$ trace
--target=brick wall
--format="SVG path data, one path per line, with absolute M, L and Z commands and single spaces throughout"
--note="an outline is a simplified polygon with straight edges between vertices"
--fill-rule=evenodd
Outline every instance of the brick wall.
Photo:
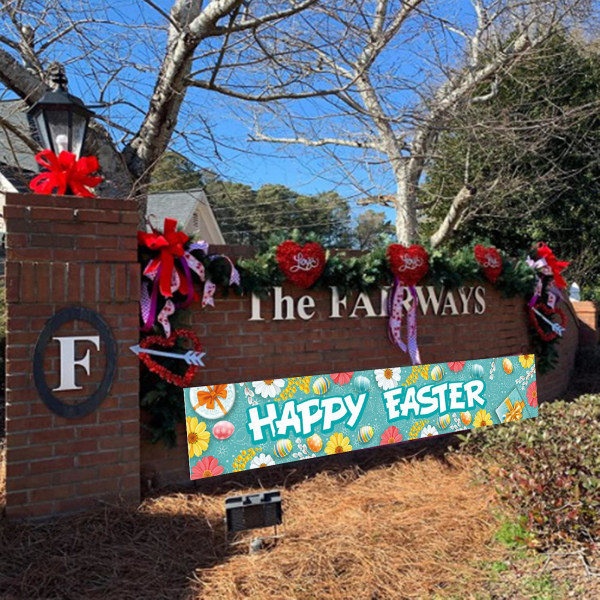
M 136 231 L 138 219 L 135 203 L 130 201 L 8 194 L 4 208 L 7 253 L 6 278 L 8 313 L 6 396 L 6 422 L 7 468 L 6 511 L 9 516 L 41 516 L 92 506 L 98 499 L 139 500 L 139 447 L 138 358 L 127 349 L 138 341 L 139 267 L 137 263 Z M 34 346 L 47 321 L 59 310 L 71 306 L 82 306 L 96 311 L 107 321 L 118 344 L 117 373 L 108 395 L 97 410 L 82 418 L 66 419 L 51 412 L 39 397 L 33 382 L 32 367 Z M 77 382 L 84 387 L 81 391 L 62 392 L 61 400 L 75 404 L 94 391 L 104 371 L 105 356 L 101 353 L 91 353 L 90 377 L 78 369 Z M 57 387 L 59 366 L 58 343 L 48 343 L 44 364 L 50 388 Z M 83 322 L 62 326 L 58 335 L 83 335 L 98 333 Z
M 321 291 L 309 293 L 316 300 L 315 315 L 312 320 L 273 321 L 269 301 L 262 301 L 264 321 L 248 321 L 251 314 L 251 299 L 232 297 L 215 299 L 215 308 L 195 309 L 192 315 L 192 327 L 202 339 L 206 353 L 205 364 L 193 385 L 200 385 L 370 369 L 411 364 L 408 357 L 387 340 L 387 318 L 350 318 L 330 319 L 330 293 Z M 483 358 L 530 352 L 525 306 L 522 298 L 504 299 L 493 286 L 485 286 L 486 313 L 452 316 L 418 315 L 418 338 L 423 364 L 452 360 Z M 141 458 L 144 477 L 158 486 L 169 483 L 189 481 L 189 470 L 184 426 L 179 429 L 179 447 L 167 450 L 162 443 L 153 445 L 143 440 Z M 568 310 L 568 329 L 561 343 L 560 363 L 556 370 L 538 378 L 538 388 L 542 400 L 554 399 L 565 391 L 572 368 L 578 335 L 574 312 Z M 284 286 L 283 293 L 296 299 L 307 293 L 292 286 Z M 381 302 L 379 294 L 371 294 L 373 307 L 378 313 Z M 355 296 L 349 296 L 347 313 L 351 313 Z

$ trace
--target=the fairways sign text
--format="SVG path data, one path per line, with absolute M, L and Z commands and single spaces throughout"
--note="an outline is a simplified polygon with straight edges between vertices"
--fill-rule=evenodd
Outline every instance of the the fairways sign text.
M 416 286 L 418 302 L 418 310 L 423 314 L 432 314 L 440 316 L 481 315 L 486 311 L 485 286 L 463 287 L 453 290 L 431 286 Z M 309 293 L 296 299 L 290 295 L 285 295 L 281 287 L 274 287 L 269 299 L 264 299 L 252 294 L 250 321 L 274 320 L 273 321 L 300 319 L 311 320 L 316 314 L 316 299 Z M 374 301 L 368 293 L 363 292 L 351 299 L 347 296 L 341 296 L 337 287 L 331 287 L 329 318 L 333 319 L 348 318 L 372 318 L 388 316 L 388 301 L 390 290 L 389 286 L 382 288 Z M 407 297 L 404 303 L 404 308 L 408 313 L 415 299 Z

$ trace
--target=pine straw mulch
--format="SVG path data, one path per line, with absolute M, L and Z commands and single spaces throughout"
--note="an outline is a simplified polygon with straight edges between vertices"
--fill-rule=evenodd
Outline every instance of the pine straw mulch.
M 479 560 L 493 560 L 500 550 L 490 542 L 496 524 L 491 516 L 495 500 L 494 491 L 474 483 L 471 475 L 475 462 L 458 456 L 443 460 L 431 456 L 390 461 L 365 471 L 356 465 L 322 472 L 283 485 L 285 538 L 257 554 L 249 555 L 247 543 L 234 546 L 225 545 L 223 518 L 225 496 L 230 494 L 174 493 L 146 500 L 137 508 L 105 506 L 97 511 L 43 522 L 0 521 L 0 597 L 4 599 L 108 599 L 112 600 L 165 599 L 189 600 L 212 599 L 379 599 L 474 598 L 486 579 L 486 572 L 476 566 Z M 246 532 L 244 542 L 264 532 Z

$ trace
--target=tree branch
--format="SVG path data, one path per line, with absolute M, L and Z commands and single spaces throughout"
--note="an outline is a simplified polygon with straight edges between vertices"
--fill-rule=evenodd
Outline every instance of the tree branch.
M 0 80 L 6 87 L 10 89 L 22 98 L 30 106 L 40 99 L 46 90 L 46 86 L 39 78 L 34 75 L 24 66 L 19 63 L 14 57 L 4 50 L 0 48 Z
M 290 138 L 280 138 L 267 136 L 260 133 L 256 133 L 249 137 L 249 141 L 258 142 L 266 142 L 290 144 L 299 144 L 311 147 L 320 147 L 329 145 L 333 145 L 349 147 L 361 149 L 372 149 L 381 151 L 380 146 L 374 142 L 364 141 L 358 141 L 339 138 L 325 138 L 314 140 L 302 137 Z
M 473 186 L 465 185 L 457 194 L 453 200 L 451 205 L 445 217 L 435 233 L 430 238 L 431 246 L 434 248 L 438 246 L 449 237 L 454 230 L 464 212 L 473 198 L 474 198 L 478 191 Z
M 245 101 L 263 103 L 286 99 L 304 99 L 338 94 L 345 91 L 346 87 L 323 90 L 316 90 L 296 93 L 290 92 L 286 92 L 267 94 L 265 90 L 258 95 L 245 93 L 222 86 L 210 81 L 187 79 L 188 85 L 202 89 L 215 91 L 221 94 Z
M 295 7 L 246 21 L 241 22 L 227 27 L 215 27 L 208 33 L 206 37 L 212 37 L 232 33 L 255 29 L 262 25 L 275 21 L 297 14 L 317 3 L 320 0 L 306 0 Z

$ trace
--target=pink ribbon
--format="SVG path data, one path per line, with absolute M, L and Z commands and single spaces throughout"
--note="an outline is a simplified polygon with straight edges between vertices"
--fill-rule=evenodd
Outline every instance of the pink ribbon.
M 171 333 L 171 327 L 170 322 L 168 317 L 175 313 L 175 305 L 169 298 L 165 304 L 163 308 L 159 314 L 157 320 L 162 326 L 166 337 L 169 337 Z
M 406 287 L 400 284 L 400 280 L 396 277 L 392 293 L 389 297 L 388 304 L 389 321 L 388 322 L 388 334 L 390 341 L 396 345 L 404 352 L 408 352 L 413 365 L 421 364 L 420 354 L 417 339 L 417 314 L 418 298 L 415 286 Z M 407 342 L 405 343 L 402 338 L 402 323 L 404 314 L 405 304 L 412 296 L 412 302 L 410 306 L 407 310 Z M 410 294 L 406 294 L 405 300 L 405 293 L 410 291 Z

